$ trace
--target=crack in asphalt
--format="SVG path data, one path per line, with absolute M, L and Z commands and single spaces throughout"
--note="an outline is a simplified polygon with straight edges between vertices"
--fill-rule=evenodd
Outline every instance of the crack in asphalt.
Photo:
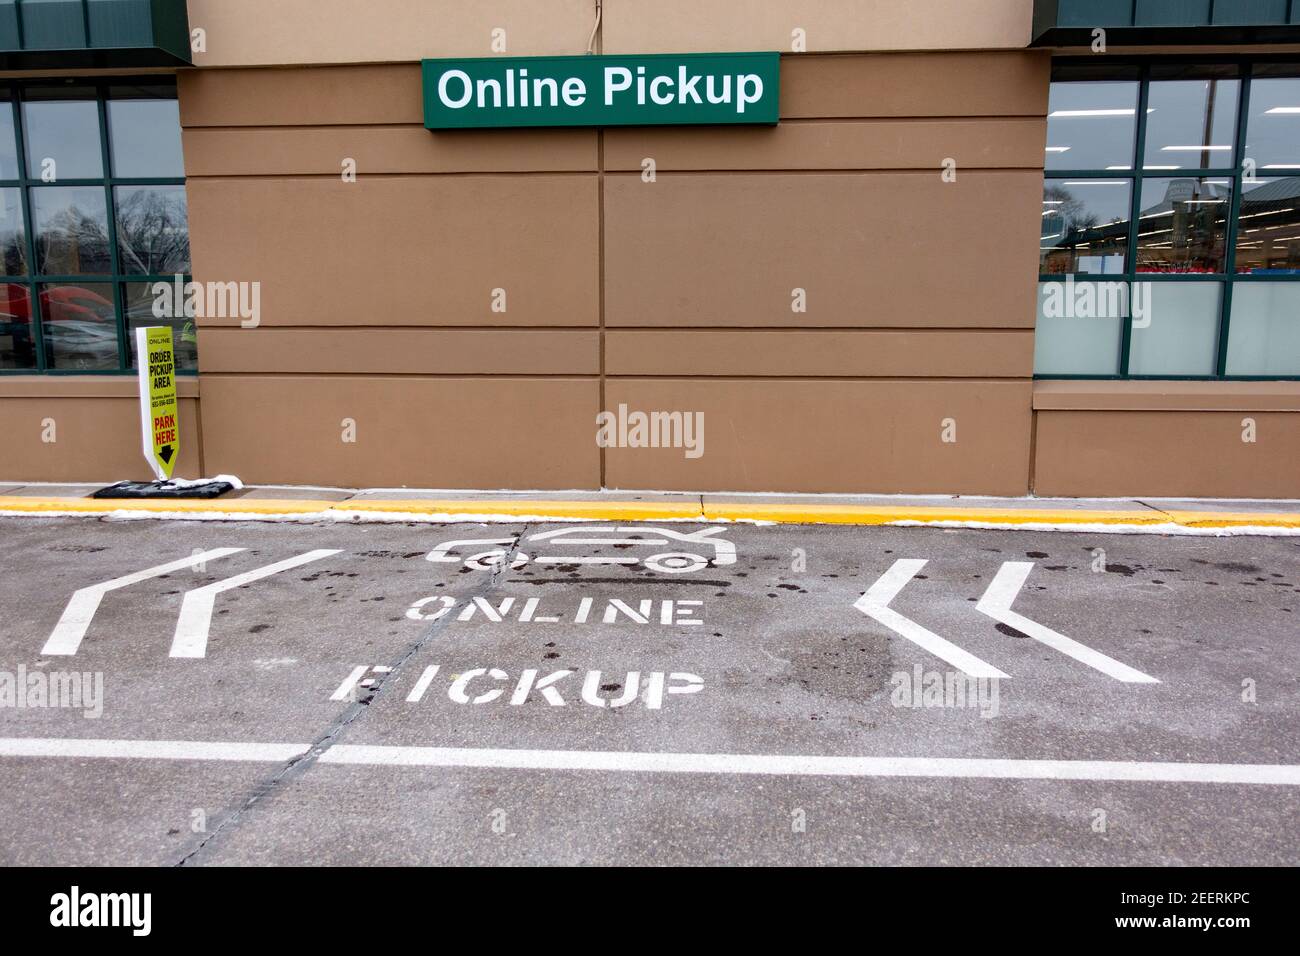
M 351 724 L 364 714 L 410 659 L 418 653 L 451 622 L 451 615 L 443 615 L 436 620 L 390 665 L 390 669 L 364 699 L 356 699 L 336 717 L 321 734 L 314 739 L 306 751 L 290 759 L 271 776 L 260 783 L 238 808 L 173 865 L 179 867 L 204 862 L 196 859 L 200 854 L 211 856 L 215 851 L 214 843 L 240 825 L 260 800 L 298 779 L 315 765 L 321 756 Z M 475 597 L 485 597 L 496 590 L 518 551 L 519 544 L 531 526 L 525 524 L 515 537 L 508 550 L 493 568 L 486 583 L 468 596 L 471 603 Z

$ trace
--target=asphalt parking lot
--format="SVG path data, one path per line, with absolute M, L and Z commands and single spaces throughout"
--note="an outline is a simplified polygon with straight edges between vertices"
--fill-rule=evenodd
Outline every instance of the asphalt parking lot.
M 0 617 L 0 864 L 477 863 L 1290 864 L 1300 858 L 1300 539 L 730 524 L 334 524 L 5 518 Z

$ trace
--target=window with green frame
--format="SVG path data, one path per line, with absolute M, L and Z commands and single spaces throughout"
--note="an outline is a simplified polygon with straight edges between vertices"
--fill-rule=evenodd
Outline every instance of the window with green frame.
M 133 328 L 146 325 L 172 326 L 178 370 L 192 373 L 198 368 L 193 320 L 154 305 L 171 300 L 153 295 L 156 283 L 190 279 L 190 248 L 175 78 L 164 76 L 0 81 L 0 374 L 125 374 L 135 367 Z
M 1049 105 L 1040 250 L 1039 302 L 1035 346 L 1035 375 L 1049 378 L 1300 379 L 1300 63 L 1252 63 L 1226 59 L 1132 63 L 1061 60 L 1054 65 Z

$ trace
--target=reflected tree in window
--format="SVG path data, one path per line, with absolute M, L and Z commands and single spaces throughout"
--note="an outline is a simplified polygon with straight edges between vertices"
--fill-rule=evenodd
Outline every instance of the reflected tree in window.
M 116 190 L 117 230 L 121 268 L 124 273 L 147 275 L 169 275 L 189 272 L 190 256 L 187 208 L 183 187 L 120 187 Z

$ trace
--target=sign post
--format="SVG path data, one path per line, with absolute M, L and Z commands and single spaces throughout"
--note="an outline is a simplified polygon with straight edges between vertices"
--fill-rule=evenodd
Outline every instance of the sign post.
M 136 329 L 136 348 L 138 369 L 143 453 L 159 481 L 170 480 L 180 448 L 177 397 L 172 331 L 169 327 L 142 327 Z

